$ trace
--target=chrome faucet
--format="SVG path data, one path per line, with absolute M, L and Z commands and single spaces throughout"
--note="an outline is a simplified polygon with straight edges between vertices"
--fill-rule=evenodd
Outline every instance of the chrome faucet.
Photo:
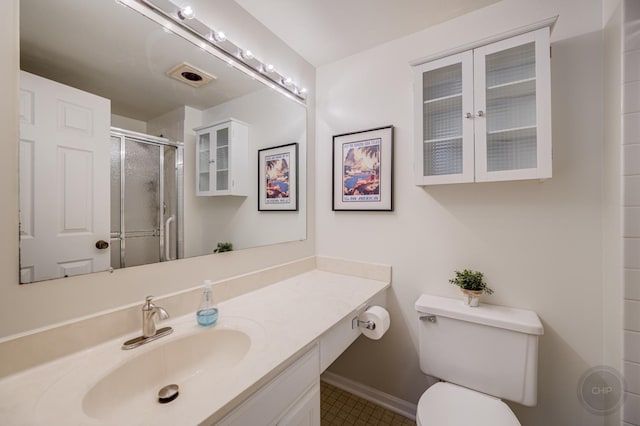
M 132 349 L 167 335 L 173 332 L 172 327 L 164 327 L 157 330 L 156 318 L 159 320 L 163 320 L 169 318 L 169 315 L 166 310 L 152 303 L 153 296 L 147 296 L 144 304 L 142 307 L 142 335 L 127 341 L 122 345 L 122 349 Z
M 169 318 L 169 315 L 166 310 L 152 303 L 153 296 L 147 296 L 146 301 L 142 308 L 142 315 L 143 319 L 142 324 L 142 331 L 143 337 L 148 338 L 156 335 L 156 322 L 155 317 L 158 316 L 159 320 L 163 320 Z

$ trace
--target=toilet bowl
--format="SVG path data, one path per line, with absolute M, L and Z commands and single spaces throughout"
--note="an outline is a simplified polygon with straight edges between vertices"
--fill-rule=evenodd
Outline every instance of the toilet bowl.
M 439 382 L 424 392 L 419 401 L 416 416 L 417 426 L 423 426 L 521 426 L 511 409 L 502 400 L 451 383 Z
M 528 406 L 535 406 L 537 401 L 537 375 L 538 339 L 543 333 L 542 325 L 536 313 L 532 311 L 495 305 L 484 304 L 478 307 L 465 306 L 461 300 L 423 294 L 415 303 L 415 308 L 418 313 L 420 367 L 424 373 L 442 380 L 426 390 L 419 400 L 416 417 L 418 426 L 521 426 L 515 415 L 501 398 Z

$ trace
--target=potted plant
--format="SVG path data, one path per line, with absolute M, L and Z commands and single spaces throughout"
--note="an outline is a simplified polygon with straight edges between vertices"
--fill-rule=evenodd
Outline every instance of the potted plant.
M 467 306 L 476 307 L 479 303 L 479 297 L 484 293 L 493 294 L 494 290 L 490 289 L 484 281 L 484 274 L 481 272 L 466 269 L 461 272 L 456 270 L 455 272 L 456 276 L 448 281 L 460 288 L 465 297 L 464 301 Z
M 214 249 L 214 253 L 220 253 L 230 251 L 234 250 L 231 242 L 219 242 L 216 249 Z

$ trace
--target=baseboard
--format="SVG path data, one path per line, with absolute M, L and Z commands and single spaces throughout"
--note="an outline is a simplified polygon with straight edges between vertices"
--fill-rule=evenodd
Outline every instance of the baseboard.
M 336 374 L 326 370 L 321 376 L 321 380 L 325 382 L 369 401 L 406 417 L 415 421 L 417 408 L 416 404 L 413 404 L 391 395 L 368 386 Z

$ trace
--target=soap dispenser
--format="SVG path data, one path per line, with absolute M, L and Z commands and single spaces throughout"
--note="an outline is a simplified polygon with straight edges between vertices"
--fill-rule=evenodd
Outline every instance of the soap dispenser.
M 201 301 L 196 313 L 198 324 L 204 327 L 208 327 L 214 325 L 218 318 L 218 310 L 217 306 L 213 301 L 211 284 L 212 284 L 210 280 L 204 280 L 204 287 Z

